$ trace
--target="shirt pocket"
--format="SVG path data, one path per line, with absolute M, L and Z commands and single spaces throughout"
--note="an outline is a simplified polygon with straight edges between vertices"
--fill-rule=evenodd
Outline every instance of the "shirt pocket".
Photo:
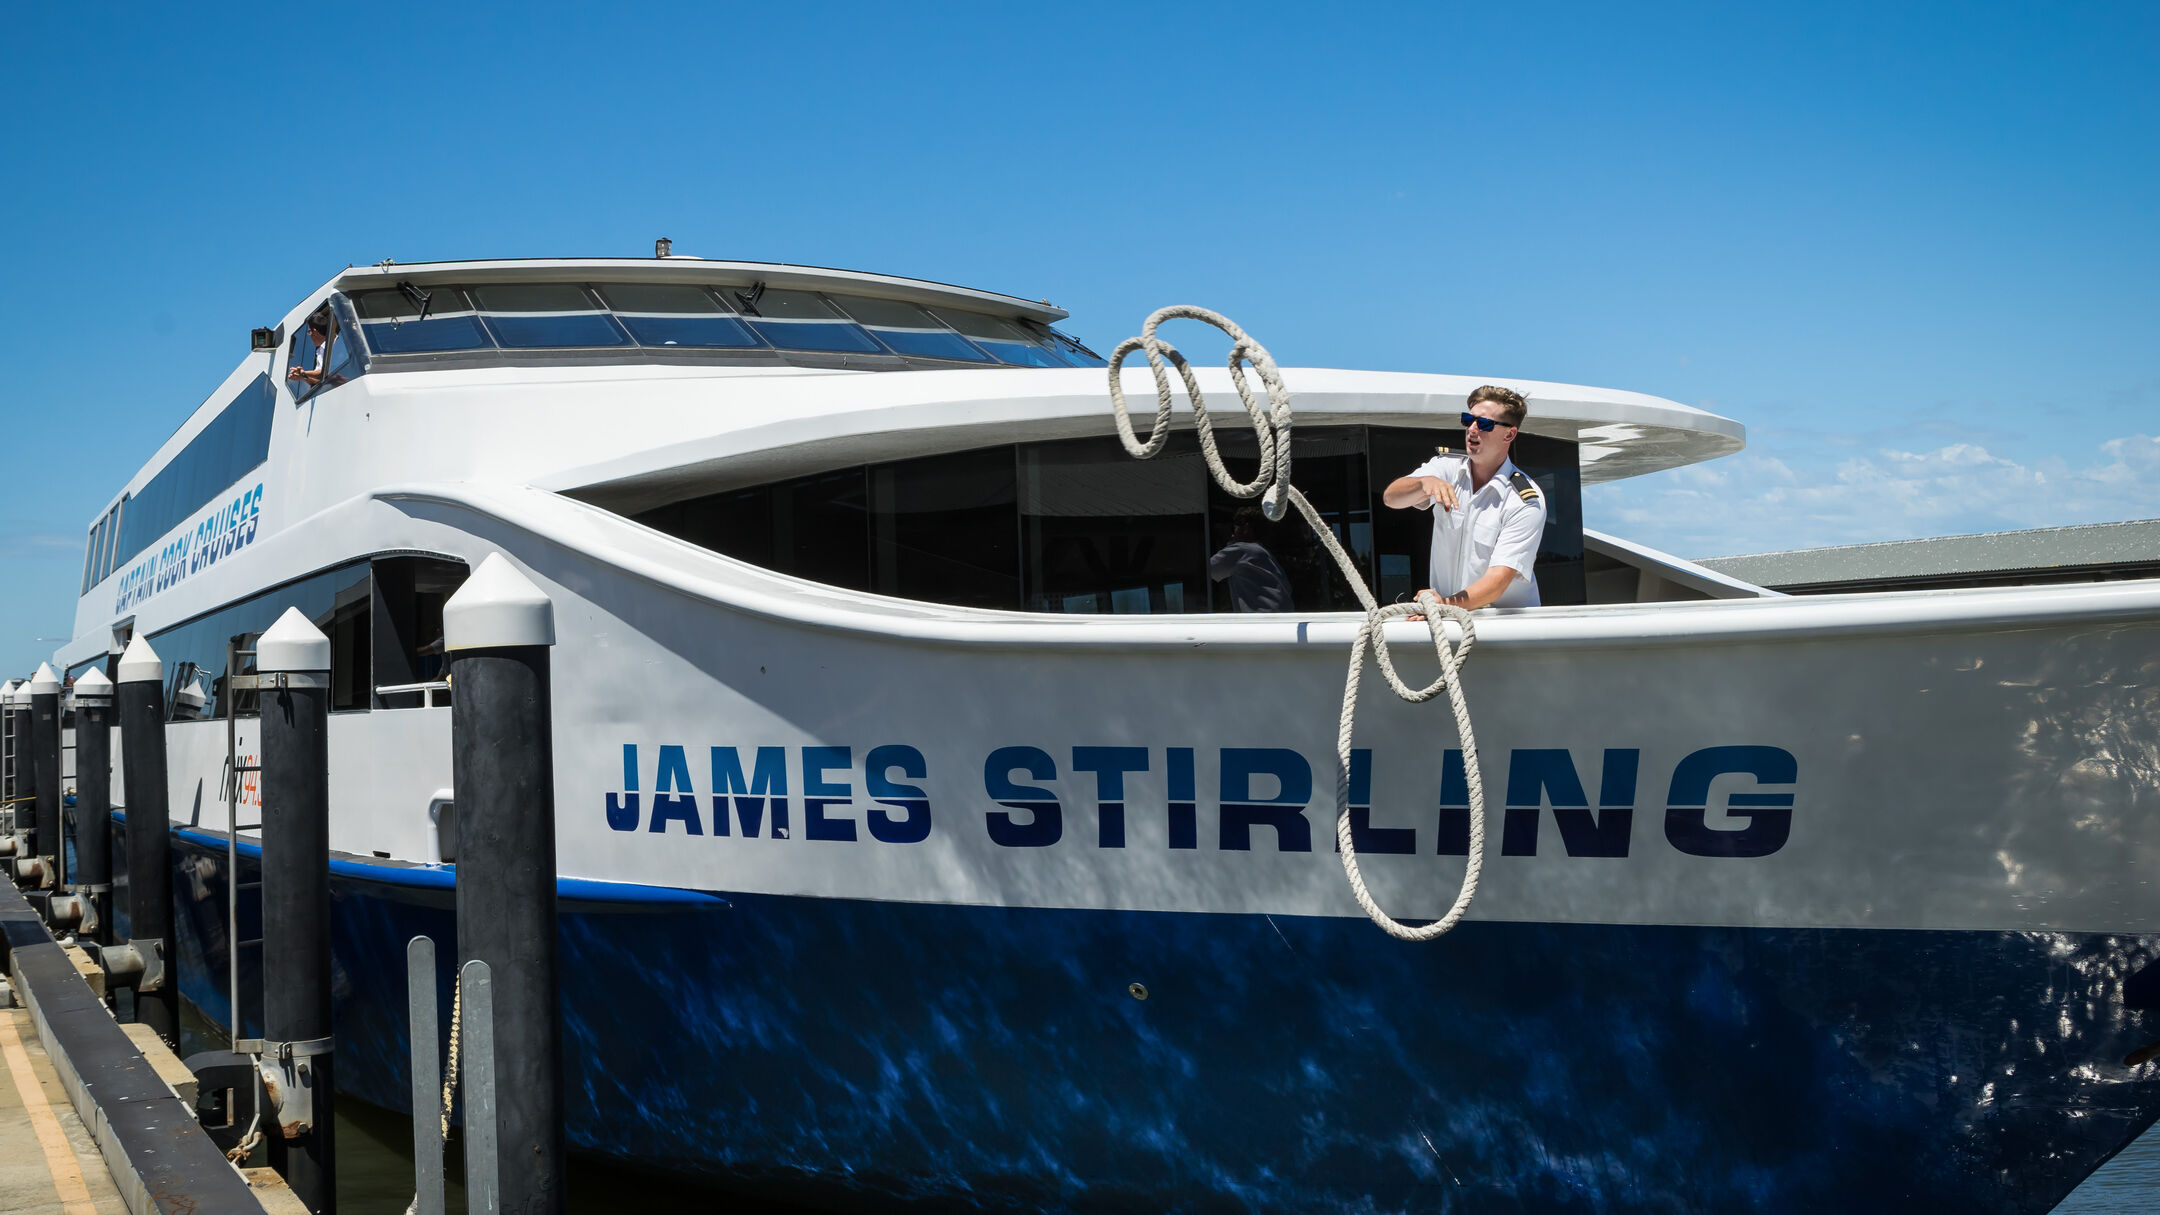
M 1491 510 L 1477 512 L 1471 521 L 1471 538 L 1473 555 L 1481 563 L 1489 562 L 1495 550 L 1503 522 L 1502 512 Z

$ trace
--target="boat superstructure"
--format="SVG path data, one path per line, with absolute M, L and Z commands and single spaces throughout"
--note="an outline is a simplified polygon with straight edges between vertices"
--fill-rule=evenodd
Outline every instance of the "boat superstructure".
M 255 834 L 248 693 L 224 688 L 250 638 L 297 604 L 333 639 L 332 787 L 342 1038 L 381 1055 L 352 1082 L 372 1101 L 402 1103 L 402 942 L 418 930 L 446 937 L 456 849 L 441 604 L 483 557 L 501 552 L 554 598 L 557 798 L 577 1147 L 719 1174 L 815 1200 L 1080 1209 L 1213 1205 L 1281 1210 L 1901 1206 L 1914 1190 L 1972 1209 L 2042 1210 L 2160 1114 L 2160 1082 L 2121 1061 L 2160 1032 L 2124 990 L 2160 956 L 2160 899 L 2141 877 L 2160 856 L 2159 779 L 2141 673 L 2160 658 L 2160 583 L 1789 598 L 1583 526 L 1581 487 L 1738 451 L 1737 422 L 1642 394 L 1509 379 L 1533 401 L 1516 457 L 1550 501 L 1537 608 L 1481 614 L 1468 687 L 1481 748 L 1466 758 L 1444 713 L 1385 703 L 1360 717 L 1349 799 L 1372 892 L 1397 916 L 1436 916 L 1453 898 L 1468 843 L 1467 763 L 1489 789 L 1486 881 L 1467 923 L 1432 945 L 1396 943 L 1365 922 L 1334 854 L 1334 712 L 1357 605 L 1311 540 L 1212 487 L 1189 429 L 1143 464 L 1112 437 L 1103 366 L 1050 305 L 926 282 L 800 267 L 668 258 L 387 265 L 346 270 L 290 312 L 93 523 L 68 671 L 86 670 L 146 636 L 167 664 L 173 785 L 189 998 L 228 1023 L 227 796 L 245 848 Z M 1429 518 L 1380 505 L 1380 488 L 1446 444 L 1474 377 L 1294 368 L 1296 480 L 1384 602 L 1420 584 Z M 1234 535 L 1272 548 L 1291 609 L 1244 613 L 1212 559 Z M 1257 450 L 1221 427 L 1233 465 Z

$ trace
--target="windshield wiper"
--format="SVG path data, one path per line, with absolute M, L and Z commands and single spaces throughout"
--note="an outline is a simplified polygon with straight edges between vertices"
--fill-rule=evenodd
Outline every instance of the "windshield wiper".
M 396 287 L 408 301 L 418 306 L 419 313 L 415 320 L 416 324 L 426 319 L 432 300 L 432 292 L 423 292 L 409 281 L 401 281 Z M 403 323 L 401 319 L 393 324 L 393 330 L 399 329 Z

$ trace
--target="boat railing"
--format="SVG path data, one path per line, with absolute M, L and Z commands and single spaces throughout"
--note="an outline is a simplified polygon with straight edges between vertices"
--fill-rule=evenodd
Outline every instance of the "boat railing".
M 439 707 L 436 693 L 448 693 L 451 687 L 450 681 L 445 679 L 377 686 L 372 689 L 377 698 L 403 694 L 420 694 L 422 701 L 421 707 Z M 439 704 L 448 704 L 447 696 Z

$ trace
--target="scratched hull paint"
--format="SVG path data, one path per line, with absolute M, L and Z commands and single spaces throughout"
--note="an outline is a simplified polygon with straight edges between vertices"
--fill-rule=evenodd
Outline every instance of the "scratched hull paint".
M 2160 1034 L 2160 1015 L 2124 1007 L 2125 980 L 2160 959 L 2160 936 L 1467 923 L 1439 950 L 1406 950 L 1357 921 L 1325 917 L 996 909 L 739 895 L 690 911 L 568 904 L 562 928 L 572 1147 L 773 1196 L 868 1210 L 911 1198 L 976 1210 L 1597 1211 L 2045 1211 L 2160 1114 L 2160 1077 L 2124 1073 L 2120 1058 Z M 454 916 L 442 890 L 343 877 L 334 882 L 340 1077 L 352 1094 L 393 1109 L 408 1108 L 402 943 L 420 932 L 450 942 Z M 184 841 L 175 861 L 183 883 L 208 875 L 202 914 L 181 918 L 182 992 L 223 1020 L 222 855 Z

